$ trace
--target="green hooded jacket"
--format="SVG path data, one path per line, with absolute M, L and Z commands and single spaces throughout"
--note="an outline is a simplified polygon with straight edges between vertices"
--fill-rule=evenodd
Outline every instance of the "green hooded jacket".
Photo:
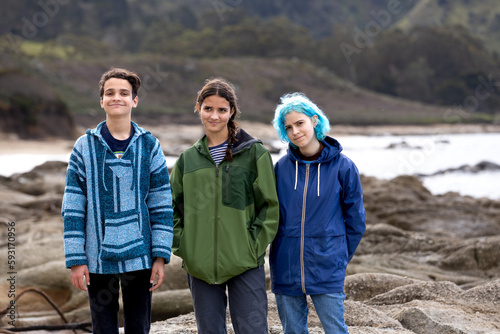
M 230 162 L 225 159 L 217 166 L 210 155 L 206 135 L 181 154 L 174 167 L 171 176 L 171 184 L 174 214 L 174 239 L 172 249 L 175 254 L 183 259 L 183 267 L 189 274 L 210 284 L 220 284 L 248 270 L 264 264 L 264 257 L 269 244 L 275 237 L 279 222 L 279 208 L 272 160 L 270 154 L 261 142 L 240 129 L 237 135 L 237 140 L 232 148 L 234 161 Z

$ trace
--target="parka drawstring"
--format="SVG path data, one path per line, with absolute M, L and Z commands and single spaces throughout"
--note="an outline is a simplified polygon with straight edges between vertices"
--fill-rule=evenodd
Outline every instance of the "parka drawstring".
M 319 198 L 320 194 L 320 169 L 321 163 L 319 163 L 318 166 L 318 173 L 317 188 L 317 195 Z
M 320 171 L 321 163 L 319 163 L 318 166 L 318 172 L 317 189 L 317 197 L 320 197 Z M 298 160 L 295 160 L 295 165 L 296 169 L 295 174 L 295 181 L 294 190 L 298 189 L 297 188 L 298 176 Z
M 295 176 L 295 184 L 294 189 L 295 191 L 297 187 L 298 171 L 298 162 L 296 159 L 295 164 L 296 169 Z

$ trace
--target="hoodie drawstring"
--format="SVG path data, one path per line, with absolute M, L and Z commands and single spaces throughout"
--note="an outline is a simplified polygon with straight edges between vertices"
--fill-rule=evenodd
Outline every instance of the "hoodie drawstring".
M 102 180 L 104 187 L 105 191 L 108 191 L 108 189 L 106 185 L 105 178 L 105 173 L 106 155 L 106 148 L 103 153 L 102 171 L 101 176 L 102 174 Z
M 318 166 L 318 173 L 317 188 L 317 195 L 319 198 L 320 194 L 320 169 L 321 163 L 319 163 Z
M 130 190 L 133 191 L 137 181 L 136 178 L 135 174 L 137 161 L 136 162 L 136 157 L 135 152 L 132 145 L 132 147 L 128 147 L 131 152 L 132 170 L 132 183 L 130 187 Z
M 296 165 L 295 163 L 296 168 L 295 179 L 295 184 L 294 189 L 295 191 L 297 187 L 298 171 L 298 162 L 297 160 L 295 161 Z
M 318 172 L 317 189 L 317 197 L 320 197 L 320 169 L 321 163 L 319 163 L 318 166 Z M 297 187 L 298 177 L 298 162 L 296 159 L 295 164 L 296 169 L 295 176 L 295 182 L 294 189 L 295 191 Z

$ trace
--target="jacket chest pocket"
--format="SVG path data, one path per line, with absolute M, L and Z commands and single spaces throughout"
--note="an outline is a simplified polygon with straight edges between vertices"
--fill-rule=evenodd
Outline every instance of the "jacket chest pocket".
M 253 192 L 253 185 L 256 175 L 254 172 L 236 165 L 226 165 L 223 167 L 222 180 L 222 201 L 224 205 L 240 210 L 244 210 L 246 206 L 254 203 Z

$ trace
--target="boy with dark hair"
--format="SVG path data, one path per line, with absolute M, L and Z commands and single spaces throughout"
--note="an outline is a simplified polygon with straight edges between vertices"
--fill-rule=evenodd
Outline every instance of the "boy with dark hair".
M 76 141 L 67 169 L 66 186 L 62 206 L 66 267 L 71 269 L 71 283 L 78 289 L 88 292 L 92 319 L 93 333 L 118 334 L 119 288 L 121 282 L 125 333 L 150 333 L 152 292 L 162 284 L 164 276 L 164 264 L 169 262 L 171 253 L 173 217 L 170 183 L 165 158 L 159 142 L 152 134 L 131 121 L 131 113 L 138 103 L 138 92 L 141 82 L 137 74 L 124 69 L 113 68 L 102 75 L 100 82 L 100 103 L 106 114 L 106 119 Z

